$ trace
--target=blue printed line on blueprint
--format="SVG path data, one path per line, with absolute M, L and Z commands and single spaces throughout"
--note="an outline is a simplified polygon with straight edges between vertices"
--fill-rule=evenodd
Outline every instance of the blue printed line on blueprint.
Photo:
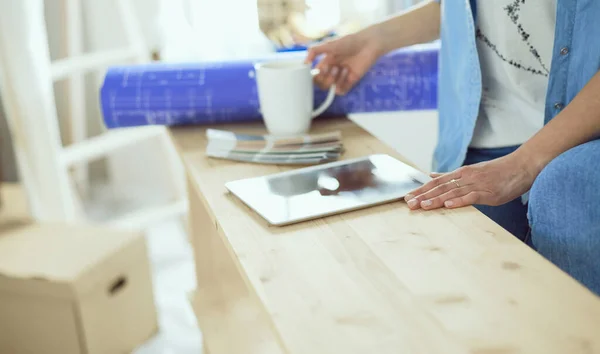
M 113 67 L 108 70 L 102 86 L 100 95 L 101 107 L 106 127 L 112 128 L 148 125 L 181 125 L 257 121 L 261 120 L 254 70 L 254 64 L 260 61 L 288 58 L 304 59 L 305 52 L 278 53 L 271 57 L 224 62 L 171 64 L 165 63 Z M 344 115 L 354 113 L 428 109 L 435 109 L 437 105 L 437 78 L 438 44 L 430 44 L 399 50 L 382 57 L 360 82 L 346 96 L 338 96 L 326 112 L 325 116 Z M 323 102 L 326 92 L 315 87 L 315 104 Z

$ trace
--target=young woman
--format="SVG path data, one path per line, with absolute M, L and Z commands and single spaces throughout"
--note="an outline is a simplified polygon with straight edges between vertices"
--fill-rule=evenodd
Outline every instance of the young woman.
M 600 1 L 594 0 L 444 0 L 428 1 L 404 13 L 351 35 L 310 48 L 306 62 L 322 57 L 318 65 L 322 74 L 315 79 L 324 89 L 336 82 L 338 94 L 345 94 L 364 75 L 380 56 L 394 49 L 441 38 L 439 77 L 439 140 L 435 153 L 434 180 L 407 195 L 406 201 L 411 209 L 456 208 L 473 205 L 595 292 L 600 295 L 600 139 Z

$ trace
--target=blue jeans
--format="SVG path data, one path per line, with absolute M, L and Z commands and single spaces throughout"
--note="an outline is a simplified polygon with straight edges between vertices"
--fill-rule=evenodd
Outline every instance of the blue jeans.
M 528 205 L 524 205 L 519 198 L 501 206 L 493 207 L 476 205 L 478 209 L 517 237 L 525 242 L 550 261 L 600 296 L 600 140 L 595 140 L 576 147 L 564 153 L 548 164 L 535 181 L 530 191 Z M 495 149 L 469 149 L 465 165 L 489 160 L 506 155 L 514 151 L 516 147 Z

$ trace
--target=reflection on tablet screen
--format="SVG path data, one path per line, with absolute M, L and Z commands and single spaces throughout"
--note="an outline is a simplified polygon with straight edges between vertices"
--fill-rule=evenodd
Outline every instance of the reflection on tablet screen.
M 273 224 L 284 224 L 355 209 L 394 200 L 400 199 L 408 192 L 426 182 L 428 177 L 409 166 L 387 155 L 373 155 L 365 158 L 306 168 L 275 175 L 227 183 L 228 188 L 248 205 Z

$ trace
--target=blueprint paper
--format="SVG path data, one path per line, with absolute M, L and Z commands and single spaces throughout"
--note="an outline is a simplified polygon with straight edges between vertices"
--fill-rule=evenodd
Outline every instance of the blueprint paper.
M 108 70 L 101 89 L 100 98 L 104 121 L 108 128 L 127 127 L 145 125 L 177 125 L 259 121 L 261 117 L 253 64 L 263 61 L 296 58 L 302 61 L 306 54 L 302 52 L 276 54 L 272 57 L 224 62 L 171 64 L 165 63 L 113 67 Z M 435 109 L 437 105 L 437 77 L 438 45 L 432 44 L 395 51 L 383 57 L 347 95 L 337 97 L 331 107 L 325 112 L 325 116 L 343 115 L 355 113 L 425 109 Z M 324 101 L 327 93 L 315 87 L 315 106 Z

